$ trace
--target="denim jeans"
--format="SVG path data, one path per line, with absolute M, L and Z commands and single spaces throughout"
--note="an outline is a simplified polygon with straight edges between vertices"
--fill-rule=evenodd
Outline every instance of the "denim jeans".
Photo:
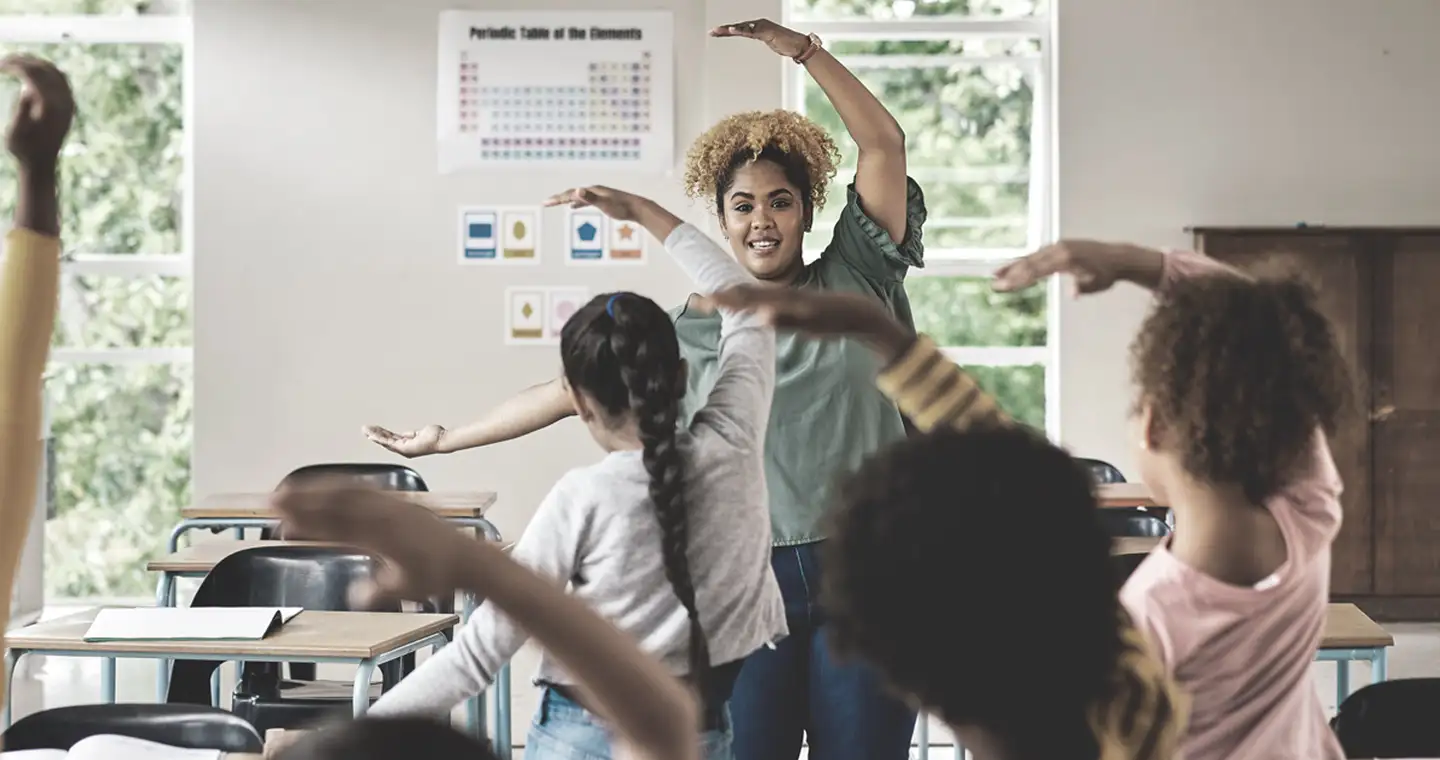
M 772 649 L 764 648 L 747 658 L 734 687 L 731 702 L 735 757 L 739 760 L 795 760 L 799 754 L 803 735 L 808 737 L 810 760 L 907 760 L 917 713 L 885 691 L 877 674 L 867 665 L 851 661 L 838 663 L 832 653 L 825 618 L 817 599 L 821 574 L 816 543 L 773 548 L 772 565 L 784 598 L 790 634 Z
M 611 749 L 611 730 L 605 723 L 572 700 L 552 689 L 546 688 L 543 692 L 538 710 L 527 737 L 524 754 L 525 760 L 608 760 L 613 757 Z M 728 716 L 722 723 L 722 728 L 701 733 L 701 759 L 706 760 L 734 760 L 731 747 L 732 737 Z

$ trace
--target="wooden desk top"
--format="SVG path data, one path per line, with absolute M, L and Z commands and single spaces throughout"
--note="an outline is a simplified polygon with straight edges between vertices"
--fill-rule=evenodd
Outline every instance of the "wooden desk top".
M 248 549 L 270 546 L 342 546 L 328 542 L 272 540 L 213 540 L 181 548 L 177 552 L 154 559 L 147 563 L 146 570 L 150 572 L 195 573 L 207 573 L 222 560 L 237 552 Z
M 1117 537 L 1112 540 L 1111 555 L 1137 554 L 1148 554 L 1164 539 L 1159 537 Z
M 239 493 L 217 494 L 204 498 L 199 504 L 183 508 L 181 513 L 183 518 L 273 518 L 275 513 L 271 506 L 272 492 L 259 493 Z M 393 491 L 392 494 L 408 499 L 429 508 L 441 517 L 454 518 L 469 518 L 482 517 L 496 501 L 496 494 L 492 492 L 411 492 Z
M 237 641 L 209 641 L 191 640 L 86 642 L 84 636 L 99 609 L 93 609 L 12 631 L 5 639 L 8 646 L 23 650 L 165 655 L 172 654 L 215 655 L 217 659 L 247 659 L 262 661 L 268 656 L 298 657 L 371 658 L 456 626 L 460 618 L 452 614 L 303 611 L 277 632 L 261 640 Z
M 1327 617 L 1319 649 L 1334 649 L 1388 647 L 1394 645 L 1394 638 L 1356 606 L 1348 603 L 1333 603 L 1328 605 Z
M 1141 507 L 1164 506 L 1156 504 L 1151 495 L 1150 490 L 1144 483 L 1112 483 L 1099 485 L 1096 492 L 1101 508 Z

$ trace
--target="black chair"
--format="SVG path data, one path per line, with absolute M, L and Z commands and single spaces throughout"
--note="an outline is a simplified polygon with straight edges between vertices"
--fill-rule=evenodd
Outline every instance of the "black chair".
M 155 742 L 186 749 L 211 750 L 229 753 L 262 753 L 263 740 L 255 728 L 240 717 L 214 707 L 171 704 L 92 704 L 54 708 L 29 715 L 13 724 L 1 737 L 5 752 L 27 750 L 68 750 L 76 743 L 90 736 L 112 734 Z
M 1107 534 L 1113 537 L 1164 537 L 1170 535 L 1172 529 L 1163 517 L 1148 508 L 1103 508 L 1098 510 L 1098 516 Z
M 397 491 L 424 492 L 429 490 L 423 478 L 414 470 L 404 465 L 383 463 L 329 463 L 309 465 L 296 469 L 283 478 L 280 487 L 293 486 L 318 477 L 347 477 L 374 488 Z
M 1117 581 L 1117 588 L 1123 585 L 1149 554 L 1137 553 L 1111 555 L 1111 560 L 1116 573 Z
M 371 556 L 341 547 L 281 545 L 258 547 L 237 552 L 217 563 L 198 588 L 191 606 L 233 607 L 244 606 L 302 607 L 307 610 L 350 611 L 349 590 L 354 582 L 371 579 L 378 564 Z M 271 728 L 294 728 L 307 726 L 333 712 L 348 712 L 353 684 L 309 679 L 283 680 L 278 663 L 246 662 L 232 697 L 232 711 L 263 732 Z M 167 703 L 210 704 L 210 676 L 221 663 L 213 661 L 175 661 Z M 413 667 L 402 660 L 381 665 L 382 693 L 392 687 Z M 383 611 L 401 612 L 398 602 Z
M 1347 758 L 1440 758 L 1440 722 L 1434 718 L 1440 711 L 1440 678 L 1416 678 L 1387 681 L 1369 685 L 1353 693 L 1343 702 L 1331 723 Z
M 304 466 L 292 471 L 283 478 L 278 488 L 293 487 L 321 477 L 333 477 L 350 478 L 361 484 L 382 490 L 417 492 L 428 492 L 428 486 L 418 472 L 405 465 L 384 463 L 324 463 Z M 307 663 L 291 663 L 289 669 L 291 679 L 313 681 L 315 677 L 315 665 Z M 453 601 L 433 600 L 424 610 L 450 613 L 454 611 Z M 261 529 L 261 540 L 269 540 L 275 537 L 273 529 Z M 404 660 L 408 671 L 415 667 L 414 655 L 407 655 Z
M 1084 458 L 1075 458 L 1079 463 L 1087 469 L 1097 484 L 1122 483 L 1127 482 L 1120 470 L 1111 464 L 1100 460 Z

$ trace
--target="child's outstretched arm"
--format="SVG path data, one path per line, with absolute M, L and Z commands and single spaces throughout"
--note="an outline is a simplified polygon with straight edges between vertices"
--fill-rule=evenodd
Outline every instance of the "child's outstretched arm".
M 8 623 L 13 582 L 34 505 L 36 474 L 41 455 L 39 441 L 43 380 L 57 305 L 60 255 L 57 178 L 59 153 L 74 116 L 72 91 L 64 75 L 50 63 L 28 56 L 10 56 L 0 62 L 0 70 L 22 79 L 22 89 L 6 138 L 7 146 L 18 162 L 19 191 L 13 228 L 6 238 L 4 262 L 0 267 L 0 636 Z M 4 704 L 6 679 L 0 671 L 0 704 Z
M 575 414 L 573 404 L 557 378 L 524 390 L 495 407 L 473 422 L 458 428 L 448 429 L 439 425 L 431 425 L 410 432 L 395 432 L 379 426 L 366 426 L 362 431 L 372 442 L 408 458 L 437 454 L 451 453 L 519 438 L 549 426 Z
M 993 288 L 1001 292 L 1011 292 L 1037 285 L 1054 274 L 1071 274 L 1075 293 L 1082 294 L 1101 292 L 1122 280 L 1151 290 L 1162 290 L 1173 281 L 1190 277 L 1220 274 L 1243 276 L 1239 271 L 1215 259 L 1189 252 L 1167 252 L 1138 245 L 1082 240 L 1061 240 L 1001 267 L 994 275 Z
M 1004 424 L 1010 422 L 993 397 L 984 391 L 968 373 L 944 356 L 930 339 L 914 334 L 873 300 L 856 294 L 758 286 L 743 286 L 716 293 L 711 299 L 718 307 L 751 313 L 779 329 L 791 329 L 816 337 L 853 337 L 868 344 L 888 366 L 879 377 L 879 387 L 919 429 L 926 432 L 942 427 L 964 429 L 979 424 Z
M 463 589 L 482 596 L 537 640 L 576 678 L 588 704 L 610 721 L 619 736 L 639 760 L 691 760 L 699 758 L 699 710 L 689 692 L 662 664 L 642 652 L 632 640 L 564 590 L 561 582 L 540 575 L 508 557 L 498 546 L 469 538 L 425 508 L 383 492 L 349 488 L 332 489 L 319 488 L 290 491 L 276 497 L 288 534 L 341 542 L 378 554 L 386 562 L 371 593 L 410 599 L 426 599 Z
M 718 376 L 705 405 L 691 423 L 709 425 L 737 447 L 758 450 L 764 439 L 774 387 L 775 340 L 773 330 L 755 316 L 723 309 Z M 755 280 L 731 255 L 701 231 L 650 200 L 600 185 L 570 190 L 552 197 L 545 205 L 593 206 L 614 219 L 635 221 L 660 240 L 677 264 L 691 277 L 700 293 L 710 294 L 724 289 L 754 284 Z

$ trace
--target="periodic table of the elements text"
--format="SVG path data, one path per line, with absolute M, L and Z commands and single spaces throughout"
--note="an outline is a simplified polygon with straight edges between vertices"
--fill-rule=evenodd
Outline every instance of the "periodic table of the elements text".
M 439 117 L 441 171 L 530 166 L 537 164 L 580 164 L 592 167 L 668 170 L 673 162 L 673 63 L 671 15 L 663 12 L 448 12 L 441 14 Z

